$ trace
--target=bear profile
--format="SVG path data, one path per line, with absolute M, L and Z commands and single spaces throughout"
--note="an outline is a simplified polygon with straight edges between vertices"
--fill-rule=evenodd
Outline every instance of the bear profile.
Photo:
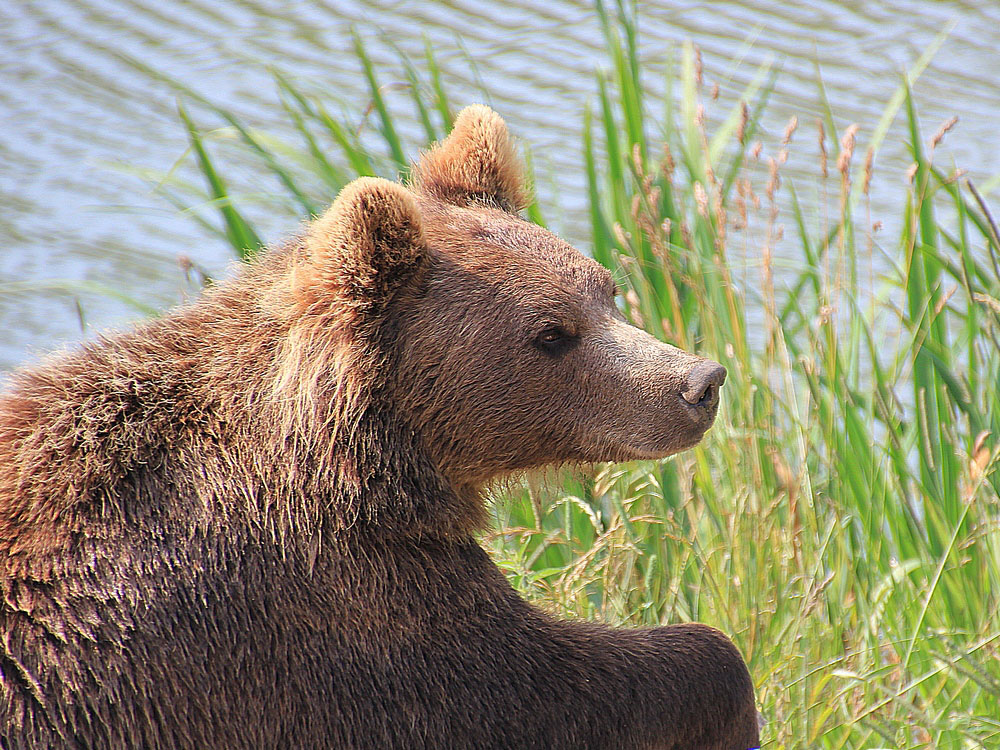
M 526 202 L 525 180 L 503 121 L 485 106 L 463 110 L 450 136 L 419 159 L 410 187 L 375 178 L 355 180 L 298 239 L 262 255 L 187 307 L 14 374 L 0 404 L 0 748 L 598 748 L 746 750 L 759 744 L 753 685 L 740 653 L 723 634 L 698 624 L 627 630 L 557 619 L 523 601 L 474 539 L 486 522 L 483 489 L 502 476 L 550 464 L 662 457 L 696 444 L 714 419 L 725 369 L 660 342 L 623 321 L 610 274 L 557 237 L 517 215 Z

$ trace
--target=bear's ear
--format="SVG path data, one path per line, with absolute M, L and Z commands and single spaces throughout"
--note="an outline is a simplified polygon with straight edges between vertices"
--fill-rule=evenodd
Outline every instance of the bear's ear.
M 343 297 L 360 306 L 377 308 L 383 306 L 401 286 L 422 266 L 427 254 L 427 248 L 415 199 L 412 193 L 400 184 L 377 178 L 365 177 L 357 179 L 343 188 L 331 207 L 309 226 L 305 242 L 315 273 L 314 279 L 327 289 L 334 289 Z
M 497 207 L 514 214 L 529 203 L 522 167 L 502 118 L 485 105 L 470 105 L 460 112 L 449 136 L 422 156 L 413 171 L 414 185 L 418 191 L 446 202 L 463 206 L 476 203 Z

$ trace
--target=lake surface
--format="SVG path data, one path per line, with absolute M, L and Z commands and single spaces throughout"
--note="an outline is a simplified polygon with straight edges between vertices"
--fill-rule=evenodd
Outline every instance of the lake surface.
M 587 233 L 580 151 L 583 110 L 595 97 L 594 69 L 606 65 L 600 26 L 590 3 L 567 0 L 471 0 L 411 2 L 299 2 L 212 0 L 164 3 L 121 0 L 5 0 L 0 6 L 0 373 L 109 326 L 121 326 L 141 314 L 122 300 L 74 287 L 66 293 L 65 282 L 96 282 L 158 309 L 177 303 L 194 290 L 177 262 L 186 254 L 216 276 L 233 260 L 226 246 L 160 198 L 137 172 L 167 172 L 185 152 L 188 139 L 176 113 L 177 92 L 127 61 L 136 58 L 238 113 L 251 126 L 295 139 L 282 116 L 268 64 L 339 99 L 356 124 L 369 96 L 349 39 L 352 26 L 365 40 L 384 83 L 403 80 L 394 44 L 421 68 L 425 35 L 434 47 L 454 107 L 484 99 L 467 59 L 472 58 L 493 104 L 521 140 L 531 145 L 543 210 L 551 226 L 582 245 Z M 797 3 L 750 0 L 743 2 L 641 2 L 641 46 L 650 96 L 663 98 L 663 71 L 683 40 L 692 39 L 703 52 L 706 85 L 719 84 L 721 102 L 731 103 L 769 55 L 783 69 L 765 121 L 765 140 L 778 140 L 792 114 L 799 117 L 800 129 L 784 174 L 805 192 L 816 182 L 816 117 L 821 111 L 816 75 L 818 65 L 840 129 L 858 122 L 860 155 L 900 77 L 945 28 L 951 32 L 915 89 L 926 137 L 954 113 L 962 119 L 938 152 L 938 164 L 963 166 L 982 185 L 1000 172 L 1000 4 L 993 0 L 897 0 Z M 906 146 L 902 123 L 898 118 L 878 156 L 872 218 L 889 218 L 905 195 Z M 285 205 L 259 197 L 247 210 L 269 240 L 296 231 L 297 215 Z M 242 182 L 263 196 L 277 191 L 261 167 L 239 162 L 232 167 Z M 390 93 L 395 111 L 409 120 L 409 148 L 420 140 L 406 93 Z M 201 126 L 220 124 L 195 108 Z

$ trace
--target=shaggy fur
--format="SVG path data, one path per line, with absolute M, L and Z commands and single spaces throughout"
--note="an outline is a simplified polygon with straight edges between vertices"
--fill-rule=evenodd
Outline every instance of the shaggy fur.
M 739 653 L 724 635 L 699 624 L 626 631 L 555 619 L 523 602 L 473 539 L 485 522 L 483 486 L 513 472 L 553 463 L 664 456 L 695 444 L 714 419 L 721 368 L 694 405 L 688 376 L 704 361 L 656 341 L 623 321 L 613 302 L 614 286 L 606 270 L 514 212 L 525 202 L 523 180 L 502 120 L 483 106 L 461 113 L 454 132 L 417 165 L 415 191 L 375 178 L 352 182 L 300 240 L 268 253 L 185 309 L 16 374 L 0 408 L 0 748 L 608 748 L 744 750 L 758 743 L 752 683 Z

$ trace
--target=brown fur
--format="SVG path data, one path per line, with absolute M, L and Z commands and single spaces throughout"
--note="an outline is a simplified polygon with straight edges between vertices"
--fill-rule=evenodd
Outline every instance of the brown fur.
M 482 105 L 471 105 L 461 112 L 456 118 L 451 136 L 423 155 L 413 172 L 415 186 L 418 191 L 448 204 L 463 206 L 483 205 L 514 213 L 526 207 L 529 202 L 522 170 L 504 122 L 495 112 Z
M 482 487 L 513 472 L 554 463 L 663 456 L 696 443 L 715 415 L 715 390 L 694 407 L 681 399 L 702 360 L 657 342 L 620 319 L 609 274 L 546 231 L 517 217 L 526 190 L 503 121 L 484 106 L 463 111 L 452 135 L 417 164 L 415 190 L 370 178 L 350 184 L 302 239 L 267 254 L 187 308 L 17 374 L 0 408 L 0 748 L 245 747 L 425 748 L 652 748 L 744 750 L 758 743 L 752 684 L 737 649 L 717 631 L 696 624 L 628 631 L 554 619 L 523 602 L 472 538 L 485 522 Z

